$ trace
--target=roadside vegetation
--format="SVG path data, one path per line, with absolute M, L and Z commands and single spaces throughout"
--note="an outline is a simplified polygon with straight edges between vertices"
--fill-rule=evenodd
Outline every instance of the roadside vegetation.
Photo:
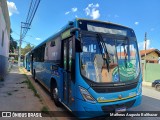
M 49 114 L 49 110 L 48 107 L 44 106 L 43 106 L 41 110 L 42 113 Z
M 41 99 L 40 95 L 37 93 L 37 91 L 31 82 L 26 75 L 25 73 L 24 76 L 25 76 L 27 80 L 26 80 L 21 83 L 26 83 L 29 90 L 30 89 L 33 91 L 34 95 L 35 96 Z
M 44 104 L 42 98 L 38 93 L 36 89 L 32 83 L 31 81 L 26 74 L 28 72 L 24 71 L 24 68 L 23 67 L 19 67 L 19 71 L 26 77 L 26 80 L 22 81 L 21 84 L 27 84 L 27 88 L 32 90 L 34 94 L 34 97 L 35 95 L 38 99 L 39 97 L 39 101 L 42 103 L 40 104 Z M 47 106 L 43 106 L 40 111 L 43 113 L 48 114 L 49 114 L 49 108 Z
M 34 95 L 35 96 L 40 99 L 38 100 L 43 104 L 42 98 L 41 97 L 38 93 L 34 86 L 30 80 L 27 76 L 25 70 L 24 72 L 23 67 L 20 67 L 19 69 L 21 73 L 25 73 L 23 74 L 26 78 L 26 80 L 21 82 L 22 83 L 28 84 L 27 85 L 28 89 L 31 89 L 33 91 Z

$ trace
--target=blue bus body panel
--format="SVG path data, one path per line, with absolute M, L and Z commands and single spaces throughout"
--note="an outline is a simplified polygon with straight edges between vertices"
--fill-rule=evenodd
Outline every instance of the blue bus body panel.
M 30 62 L 31 64 L 30 57 L 30 52 L 29 52 L 25 54 L 24 61 L 24 66 L 28 72 L 29 70 L 30 72 Z
M 27 71 L 30 71 L 30 62 L 28 62 L 27 61 L 26 66 Z
M 64 70 L 62 68 L 58 68 L 58 70 L 51 70 L 51 66 L 55 64 L 52 63 L 42 62 L 34 62 L 34 66 L 33 64 L 36 73 L 36 77 L 49 91 L 50 89 L 50 87 L 51 79 L 55 79 L 57 83 L 60 101 L 67 105 L 69 109 L 74 110 L 75 110 L 75 103 L 69 104 L 65 101 L 63 99 L 63 86 L 62 88 L 63 84 L 63 78 Z M 74 99 L 75 97 L 75 86 L 72 82 L 71 84 L 71 87 L 72 91 L 71 95 Z

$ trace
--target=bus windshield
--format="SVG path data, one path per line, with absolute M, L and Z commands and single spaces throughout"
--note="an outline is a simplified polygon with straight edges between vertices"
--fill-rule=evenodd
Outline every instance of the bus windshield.
M 96 36 L 92 36 L 86 35 L 82 37 L 83 48 L 83 52 L 80 53 L 81 69 L 81 74 L 88 79 L 95 82 L 105 82 L 109 83 L 116 82 L 123 82 L 135 80 L 138 76 L 140 71 L 139 62 L 138 50 L 136 40 L 133 39 L 135 38 L 127 38 L 127 37 L 124 39 L 116 37 L 110 37 L 102 36 L 103 42 L 103 46 L 101 41 L 97 39 L 100 39 Z M 105 47 L 107 51 L 106 53 L 105 51 Z

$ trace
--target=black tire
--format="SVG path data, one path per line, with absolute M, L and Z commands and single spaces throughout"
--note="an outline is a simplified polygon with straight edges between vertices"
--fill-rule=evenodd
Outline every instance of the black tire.
M 60 105 L 59 98 L 57 85 L 53 85 L 52 83 L 51 88 L 51 92 L 50 90 L 51 98 L 54 102 L 57 107 L 60 107 L 61 103 Z
M 155 87 L 157 91 L 160 91 L 160 84 L 157 84 Z
M 33 73 L 33 78 L 35 81 L 36 82 L 37 82 L 36 75 L 35 69 Z

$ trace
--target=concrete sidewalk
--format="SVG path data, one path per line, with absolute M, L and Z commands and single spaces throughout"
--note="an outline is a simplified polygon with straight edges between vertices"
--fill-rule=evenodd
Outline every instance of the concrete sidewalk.
M 142 85 L 145 86 L 151 87 L 152 85 L 152 83 L 150 82 L 146 82 L 144 81 L 143 80 Z
M 31 89 L 29 89 L 26 83 L 27 79 L 27 77 L 19 72 L 17 65 L 13 65 L 9 74 L 8 74 L 4 80 L 5 81 L 0 81 L 0 111 L 41 111 L 44 106 L 43 101 L 40 100 L 40 98 L 36 97 Z M 14 120 L 20 119 L 35 120 L 44 120 L 44 118 L 21 118 L 15 117 L 17 118 L 9 118 L 7 119 Z M 47 117 L 49 118 L 45 118 L 45 120 L 50 120 L 51 118 Z M 4 118 L 0 118 L 0 120 L 4 120 Z

